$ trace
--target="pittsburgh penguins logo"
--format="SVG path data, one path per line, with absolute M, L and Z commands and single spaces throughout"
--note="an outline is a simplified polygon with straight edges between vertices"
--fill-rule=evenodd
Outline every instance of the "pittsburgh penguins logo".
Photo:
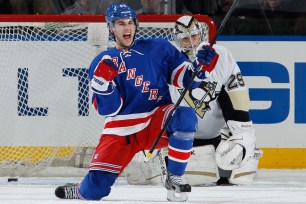
M 211 110 L 210 103 L 212 101 L 216 100 L 216 99 L 220 93 L 220 91 L 216 91 L 217 82 L 210 82 L 202 81 L 199 87 L 187 92 L 184 98 L 185 100 L 191 108 L 195 109 L 197 114 L 200 118 L 203 118 L 206 112 Z M 183 89 L 178 90 L 180 94 L 182 93 Z

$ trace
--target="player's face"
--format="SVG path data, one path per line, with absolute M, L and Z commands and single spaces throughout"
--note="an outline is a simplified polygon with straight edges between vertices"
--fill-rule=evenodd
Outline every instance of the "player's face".
M 182 38 L 181 42 L 182 46 L 186 48 L 190 48 L 194 49 L 197 48 L 197 47 L 200 43 L 200 35 L 198 34 L 192 34 L 194 35 L 187 36 L 183 38 Z
M 130 19 L 124 19 L 116 20 L 112 29 L 114 33 L 116 42 L 116 48 L 121 49 L 123 49 L 131 46 L 133 42 L 136 28 L 136 26 L 133 20 L 133 19 L 128 18 Z

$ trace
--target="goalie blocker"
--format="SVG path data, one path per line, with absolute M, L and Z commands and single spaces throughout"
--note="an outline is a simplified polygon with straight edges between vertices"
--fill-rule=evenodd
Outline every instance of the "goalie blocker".
M 215 185 L 218 180 L 222 177 L 226 177 L 230 184 L 234 184 L 238 185 L 252 183 L 256 175 L 258 167 L 259 158 L 261 158 L 263 154 L 262 150 L 258 149 L 255 149 L 254 154 L 246 163 L 245 165 L 231 171 L 226 171 L 219 168 L 216 161 L 216 148 L 220 142 L 222 136 L 207 140 L 197 139 L 195 140 L 193 149 L 184 175 L 189 184 L 193 186 L 204 185 Z M 144 184 L 156 185 L 162 183 L 162 169 L 165 168 L 163 159 L 167 154 L 167 150 L 163 149 L 162 158 L 156 149 L 153 153 L 152 159 L 147 163 L 143 162 L 145 157 L 142 152 L 136 155 L 124 171 L 128 183 L 134 185 L 146 185 Z M 222 130 L 223 134 L 230 131 Z

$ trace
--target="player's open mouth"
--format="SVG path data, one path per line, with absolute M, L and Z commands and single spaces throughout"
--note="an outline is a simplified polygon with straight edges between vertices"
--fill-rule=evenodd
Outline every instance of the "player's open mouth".
M 131 38 L 131 34 L 127 34 L 123 35 L 124 39 L 130 39 Z

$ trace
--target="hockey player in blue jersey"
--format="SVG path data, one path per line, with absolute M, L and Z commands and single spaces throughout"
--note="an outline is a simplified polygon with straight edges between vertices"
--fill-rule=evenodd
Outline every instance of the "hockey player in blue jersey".
M 184 176 L 190 185 L 231 185 L 237 185 L 252 183 L 258 169 L 258 161 L 264 152 L 256 148 L 256 136 L 254 127 L 249 113 L 250 101 L 247 88 L 239 67 L 231 52 L 223 46 L 215 44 L 214 48 L 219 55 L 218 61 L 213 71 L 207 78 L 202 81 L 200 86 L 187 92 L 180 106 L 190 106 L 196 111 L 198 119 L 198 129 L 194 136 L 193 151 L 188 163 Z M 204 29 L 204 25 L 191 16 L 187 15 L 181 17 L 175 22 L 173 32 L 173 37 L 178 47 L 190 60 L 194 60 L 197 48 L 208 43 L 208 30 Z M 149 184 L 160 182 L 157 176 L 163 174 L 159 154 L 148 163 L 143 163 L 143 154 L 137 154 L 125 170 L 127 181 L 131 184 Z M 182 90 L 171 86 L 171 95 L 174 101 L 177 101 L 181 95 Z M 166 156 L 166 148 L 164 152 Z
M 74 184 L 59 186 L 55 191 L 56 196 L 63 199 L 74 199 L 99 200 L 108 195 L 115 181 L 137 152 L 150 149 L 160 131 L 168 115 L 172 113 L 173 105 L 169 89 L 169 84 L 183 89 L 189 82 L 194 66 L 200 66 L 201 70 L 190 88 L 196 88 L 205 77 L 213 70 L 218 58 L 214 49 L 209 46 L 205 46 L 197 52 L 195 61 L 191 63 L 168 41 L 161 39 L 135 40 L 135 33 L 137 32 L 138 22 L 135 12 L 126 3 L 110 4 L 106 14 L 106 21 L 110 32 L 116 43 L 114 48 L 110 48 L 98 55 L 92 62 L 89 69 L 90 85 L 93 95 L 93 104 L 99 114 L 105 117 L 104 129 L 99 142 L 93 155 L 88 173 L 80 184 Z M 197 129 L 197 118 L 194 110 L 189 107 L 178 107 L 174 114 L 172 119 L 156 148 L 169 147 L 168 171 L 166 176 L 165 186 L 169 191 L 173 191 L 184 196 L 182 200 L 187 200 L 187 192 L 191 192 L 191 187 L 181 177 L 184 173 L 191 151 L 194 135 Z

